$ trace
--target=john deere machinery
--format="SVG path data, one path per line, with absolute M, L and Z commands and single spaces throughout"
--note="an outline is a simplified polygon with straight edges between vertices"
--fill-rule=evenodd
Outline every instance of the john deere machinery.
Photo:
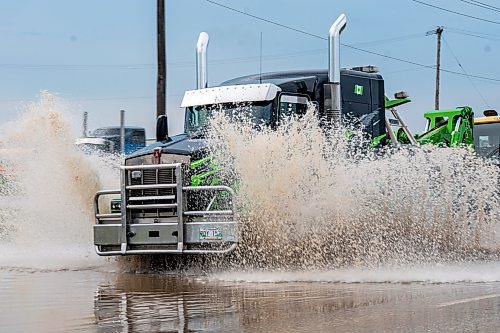
M 207 33 L 201 33 L 197 46 L 197 89 L 185 93 L 181 106 L 185 114 L 184 134 L 168 137 L 166 116 L 159 116 L 157 124 L 157 142 L 126 157 L 121 170 L 121 189 L 101 191 L 95 195 L 95 207 L 94 244 L 99 255 L 119 255 L 164 253 L 179 254 L 226 253 L 235 249 L 240 239 L 233 189 L 220 183 L 217 177 L 217 168 L 209 156 L 209 143 L 203 136 L 214 106 L 230 112 L 238 109 L 241 104 L 248 105 L 244 110 L 255 123 L 276 127 L 283 117 L 304 113 L 310 103 L 315 104 L 318 116 L 328 131 L 329 126 L 339 126 L 346 119 L 360 124 L 366 133 L 382 145 L 400 140 L 412 143 L 416 140 L 407 130 L 403 134 L 394 132 L 387 125 L 386 108 L 397 115 L 395 107 L 409 101 L 404 95 L 390 101 L 385 99 L 384 80 L 374 67 L 370 66 L 340 70 L 339 53 L 340 35 L 346 24 L 346 15 L 341 15 L 329 29 L 329 55 L 328 70 L 310 70 L 279 72 L 245 76 L 227 81 L 215 87 L 207 87 L 206 51 L 209 39 Z M 429 121 L 428 131 L 417 139 L 422 142 L 468 142 L 471 138 L 472 123 L 464 130 L 463 123 L 472 119 L 472 112 L 468 107 L 425 115 Z M 113 211 L 108 210 L 109 201 L 103 197 L 120 195 L 120 202 L 114 202 Z M 222 201 L 214 204 L 215 197 L 224 197 Z

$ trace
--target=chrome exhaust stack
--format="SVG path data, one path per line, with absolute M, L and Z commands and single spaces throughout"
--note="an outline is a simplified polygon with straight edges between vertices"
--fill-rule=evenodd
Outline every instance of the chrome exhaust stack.
M 197 46 L 197 56 L 196 60 L 197 74 L 197 89 L 202 89 L 208 87 L 208 83 L 207 60 L 207 49 L 209 42 L 209 35 L 205 32 L 201 32 L 198 39 Z
M 334 126 L 340 126 L 341 120 L 341 99 L 340 76 L 340 34 L 346 26 L 346 14 L 341 14 L 331 26 L 329 32 L 329 56 L 328 79 L 329 83 L 325 84 L 325 99 L 324 103 L 325 109 L 325 115 L 328 121 L 332 122 Z
M 346 14 L 341 14 L 333 24 L 330 28 L 329 33 L 329 67 L 328 74 L 329 82 L 334 83 L 340 84 L 340 35 L 346 25 Z

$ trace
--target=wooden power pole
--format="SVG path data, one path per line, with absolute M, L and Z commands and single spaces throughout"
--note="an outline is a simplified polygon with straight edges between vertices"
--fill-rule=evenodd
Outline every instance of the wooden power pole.
M 166 113 L 166 57 L 165 34 L 165 0 L 157 0 L 157 109 L 156 116 L 165 115 Z
M 437 49 L 436 70 L 436 78 L 435 99 L 435 110 L 439 110 L 439 100 L 440 80 L 440 63 L 441 43 L 441 36 L 443 31 L 443 27 L 437 27 L 435 31 L 435 32 L 437 36 Z

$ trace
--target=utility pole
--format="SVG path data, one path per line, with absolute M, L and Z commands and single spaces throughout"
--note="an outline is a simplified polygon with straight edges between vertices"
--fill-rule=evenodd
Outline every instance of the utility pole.
M 442 26 L 438 26 L 434 32 L 437 36 L 437 40 L 436 71 L 436 77 L 435 98 L 435 110 L 439 110 L 439 100 L 440 78 L 440 64 L 441 42 L 441 37 L 443 30 L 444 30 Z
M 125 155 L 125 110 L 120 110 L 120 151 L 122 155 Z
M 86 111 L 84 112 L 83 113 L 83 127 L 82 131 L 83 137 L 87 137 L 88 129 L 88 112 Z
M 165 0 L 157 0 L 157 69 L 157 109 L 156 116 L 165 115 L 166 113 L 166 58 L 165 35 Z

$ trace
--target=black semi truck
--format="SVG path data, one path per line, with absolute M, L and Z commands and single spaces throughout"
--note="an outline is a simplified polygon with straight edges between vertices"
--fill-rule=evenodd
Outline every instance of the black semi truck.
M 224 82 L 218 87 L 186 92 L 182 105 L 186 110 L 185 134 L 189 134 L 198 130 L 208 122 L 211 110 L 220 108 L 221 104 L 224 110 L 239 109 L 241 104 L 252 103 L 246 110 L 253 121 L 274 127 L 278 126 L 280 119 L 288 117 L 294 114 L 299 115 L 305 113 L 311 103 L 316 106 L 320 118 L 326 124 L 334 124 L 344 117 L 360 122 L 367 133 L 372 136 L 376 137 L 385 133 L 385 111 L 384 82 L 382 76 L 374 72 L 374 67 L 367 66 L 351 69 L 344 69 L 340 70 L 341 104 L 341 112 L 336 114 L 325 100 L 332 97 L 328 95 L 329 79 L 327 70 L 307 70 L 280 72 L 251 75 L 237 78 Z M 207 99 L 207 95 L 213 96 L 212 100 Z M 243 90 L 247 91 L 244 95 L 239 93 Z
M 376 137 L 386 133 L 384 81 L 372 66 L 340 70 L 339 53 L 339 37 L 346 24 L 346 15 L 341 15 L 332 26 L 329 32 L 329 69 L 279 72 L 245 76 L 227 81 L 216 87 L 207 87 L 206 53 L 208 35 L 201 32 L 197 47 L 197 83 L 198 89 L 186 92 L 181 105 L 185 113 L 185 130 L 183 134 L 168 137 L 166 117 L 159 117 L 157 125 L 157 142 L 126 157 L 124 164 L 121 168 L 121 189 L 98 192 L 95 197 L 95 207 L 94 244 L 99 255 L 119 255 L 169 253 L 175 254 L 226 253 L 235 249 L 239 241 L 239 228 L 234 199 L 234 191 L 230 187 L 215 183 L 211 179 L 210 160 L 207 156 L 210 143 L 198 134 L 207 125 L 213 105 L 229 110 L 243 103 L 249 105 L 246 112 L 259 123 L 263 123 L 272 127 L 277 126 L 281 117 L 304 113 L 310 103 L 315 104 L 320 118 L 326 124 L 340 124 L 344 117 L 361 123 L 369 136 Z M 212 207 L 213 200 L 207 200 L 203 205 L 195 201 L 202 197 L 214 198 L 222 193 L 226 199 L 226 207 Z M 109 201 L 103 197 L 120 195 L 111 212 L 108 208 Z

